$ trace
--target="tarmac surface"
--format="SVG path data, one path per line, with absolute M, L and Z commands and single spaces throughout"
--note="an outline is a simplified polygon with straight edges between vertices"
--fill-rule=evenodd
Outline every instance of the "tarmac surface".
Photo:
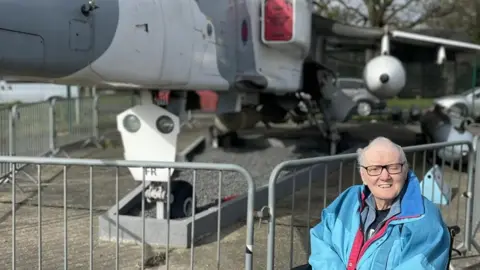
M 94 168 L 90 171 L 88 166 L 74 166 L 67 168 L 51 166 L 42 166 L 41 175 L 42 184 L 41 201 L 42 240 L 41 253 L 38 247 L 39 235 L 38 185 L 29 181 L 19 172 L 16 180 L 23 190 L 16 189 L 15 235 L 16 241 L 16 269 L 38 269 L 39 252 L 42 256 L 41 260 L 43 269 L 59 269 L 63 267 L 66 253 L 69 269 L 89 269 L 91 264 L 94 269 L 116 269 L 116 243 L 100 240 L 97 236 L 97 227 L 98 217 L 116 203 L 116 170 L 112 168 Z M 345 163 L 340 170 L 332 171 L 328 177 L 316 177 L 310 189 L 305 188 L 288 197 L 279 199 L 277 204 L 275 269 L 286 269 L 306 263 L 308 251 L 308 229 L 318 223 L 321 210 L 336 197 L 338 193 L 353 184 L 359 184 L 360 180 L 353 163 Z M 243 269 L 245 260 L 245 237 L 246 229 L 244 221 L 227 228 L 222 228 L 220 242 L 217 244 L 217 233 L 206 237 L 195 243 L 194 260 L 195 269 Z M 198 157 L 210 162 L 251 163 L 251 172 L 256 181 L 266 183 L 267 170 L 271 170 L 271 166 L 262 166 L 263 162 L 275 155 L 293 150 L 287 147 L 259 151 L 248 154 L 223 151 L 217 149 L 207 150 L 207 155 Z M 142 265 L 149 269 L 167 269 L 165 264 L 166 256 L 164 247 L 145 246 L 145 259 L 142 263 L 142 245 L 120 243 L 118 258 L 119 269 L 140 269 Z M 9 270 L 12 266 L 12 193 L 11 184 L 0 186 L 0 238 L 2 242 L 0 253 L 0 264 Z M 465 215 L 465 199 L 459 196 L 466 188 L 466 173 L 460 173 L 445 165 L 444 177 L 454 190 L 453 202 L 441 210 L 448 225 L 459 224 L 462 229 Z M 404 145 L 416 144 L 418 137 L 411 130 L 387 124 L 364 124 L 348 126 L 349 133 L 354 134 L 356 139 L 368 140 L 381 135 L 389 137 Z M 268 225 L 256 219 L 253 254 L 254 260 L 254 269 L 265 269 L 266 264 Z M 123 150 L 117 141 L 112 141 L 106 150 L 90 148 L 68 152 L 72 157 L 102 159 L 123 159 Z M 190 269 L 192 249 L 174 249 L 168 253 L 169 269 Z M 119 199 L 137 186 L 126 169 L 119 169 L 118 174 Z M 421 179 L 431 165 L 423 166 L 421 154 L 416 154 L 415 158 L 409 154 L 409 161 Z M 455 266 L 466 266 L 480 261 L 477 255 L 473 253 L 473 257 L 452 260 Z M 67 179 L 67 208 L 64 208 L 64 174 Z M 64 240 L 65 233 L 64 213 L 67 212 L 67 253 Z M 92 188 L 93 200 L 89 200 L 91 172 L 93 177 Z M 37 172 L 36 168 L 30 168 L 26 171 L 36 178 Z M 300 155 L 292 154 L 283 158 L 296 158 Z M 462 233 L 455 239 L 459 243 L 463 237 Z M 292 201 L 294 201 L 294 210 L 292 215 Z M 216 262 L 218 250 L 220 261 Z M 212 185 L 204 189 L 215 189 Z M 90 259 L 90 249 L 94 251 Z M 93 236 L 90 240 L 90 231 Z

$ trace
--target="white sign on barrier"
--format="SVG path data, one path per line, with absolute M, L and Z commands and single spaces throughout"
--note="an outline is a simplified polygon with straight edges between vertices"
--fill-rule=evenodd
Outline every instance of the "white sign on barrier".
M 445 183 L 442 172 L 438 165 L 434 165 L 425 175 L 422 183 L 420 184 L 421 188 L 422 195 L 431 201 L 436 204 L 444 205 L 448 205 L 451 199 L 452 193 L 451 187 L 446 183 Z

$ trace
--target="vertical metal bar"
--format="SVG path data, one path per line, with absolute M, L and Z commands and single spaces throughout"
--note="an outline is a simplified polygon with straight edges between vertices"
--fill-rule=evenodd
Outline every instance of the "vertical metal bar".
M 464 241 L 466 250 L 469 251 L 471 250 L 472 240 L 475 243 L 472 220 L 474 213 L 473 214 L 474 208 L 474 202 L 473 198 L 474 194 L 474 172 L 473 168 L 474 166 L 474 162 L 478 162 L 480 158 L 478 148 L 477 149 L 470 148 L 469 154 L 468 165 L 467 174 L 468 172 L 467 189 L 467 200 L 465 226 Z M 478 146 L 478 141 L 476 142 L 477 148 Z M 474 225 L 477 226 L 477 224 Z
M 38 203 L 37 201 L 38 207 L 38 269 L 41 270 L 42 268 L 42 260 L 43 262 L 42 253 L 42 241 L 43 243 L 42 236 L 42 200 L 41 179 L 41 166 L 37 164 L 37 188 L 38 196 L 37 194 Z
M 311 196 L 312 176 L 312 167 L 310 167 L 309 170 L 308 190 L 308 194 L 307 213 L 307 230 L 305 236 L 306 234 L 306 243 L 310 243 L 310 234 L 309 232 L 311 224 L 310 225 L 311 209 Z M 308 260 L 309 255 L 311 251 L 311 247 L 310 244 L 307 244 L 307 257 L 306 259 Z
M 67 206 L 67 168 L 65 165 L 63 168 L 63 187 L 64 185 L 63 191 L 64 217 L 64 270 L 68 270 L 68 226 L 67 222 L 68 218 L 67 213 L 68 215 Z
M 293 269 L 293 258 L 294 252 L 293 248 L 294 248 L 293 244 L 294 238 L 294 231 L 293 229 L 294 225 L 294 221 L 295 201 L 295 193 L 296 187 L 297 173 L 297 169 L 294 169 L 293 175 L 292 188 L 291 212 L 290 231 L 290 252 L 289 265 L 289 269 Z
M 12 232 L 12 270 L 16 270 L 16 169 L 15 171 L 17 164 L 15 163 L 10 163 L 11 168 L 12 180 Z
M 194 168 L 193 173 L 193 178 L 192 183 L 193 187 L 192 198 L 192 215 L 191 234 L 191 257 L 190 264 L 191 262 L 190 269 L 193 270 L 194 268 L 194 262 L 195 254 L 194 252 L 195 248 L 194 244 L 195 236 L 195 217 L 196 211 L 195 207 L 196 203 L 196 180 L 197 174 L 196 176 L 196 171 Z
M 141 203 L 142 223 L 142 239 L 141 258 L 141 269 L 144 270 L 145 262 L 145 231 L 146 227 L 145 220 L 145 190 L 146 184 L 145 182 L 146 170 L 143 166 L 142 169 L 142 199 Z
M 449 165 L 450 171 L 449 169 L 450 173 L 448 174 L 450 174 L 451 178 L 453 178 L 454 166 L 455 162 L 456 161 L 452 160 Z M 454 150 L 454 146 L 451 146 L 450 148 L 449 146 L 449 150 L 451 148 L 451 154 L 455 153 L 453 152 Z M 457 186 L 459 193 L 461 190 L 461 186 L 459 182 Z M 457 203 L 460 203 L 460 199 L 458 198 L 461 196 L 457 196 L 457 200 L 456 198 Z M 444 155 L 447 156 L 447 154 Z M 454 214 L 455 216 L 455 213 Z
M 324 184 L 323 189 L 324 187 L 323 202 L 323 208 L 324 210 L 327 206 L 327 196 L 326 198 L 327 192 L 327 186 L 328 170 L 328 163 L 325 163 L 324 178 Z
M 441 159 L 441 171 L 444 178 L 444 179 L 446 178 L 445 175 L 445 158 Z M 447 215 L 446 219 L 448 223 L 449 215 L 449 211 L 446 211 Z M 446 181 L 442 181 L 442 185 L 441 190 L 443 190 L 445 182 Z M 442 204 L 443 200 L 443 196 L 441 196 L 441 199 L 440 204 Z M 445 154 L 445 148 L 443 148 L 444 152 Z M 452 202 L 448 202 L 446 203 L 450 203 Z
M 90 255 L 89 253 L 90 261 L 90 269 L 92 270 L 94 261 L 93 254 L 93 168 L 91 165 L 89 168 L 89 216 L 90 220 L 89 227 L 89 233 Z
M 432 166 L 436 166 L 436 159 L 437 153 L 436 149 L 433 149 L 433 155 Z M 436 200 L 434 190 L 434 188 L 432 188 L 431 191 L 431 197 L 434 202 Z M 441 195 L 443 191 L 441 191 L 440 193 Z M 441 203 L 440 205 L 440 211 L 441 209 Z M 440 198 L 442 197 L 440 194 Z M 424 182 L 423 180 L 422 183 Z
M 167 270 L 169 269 L 169 263 L 170 239 L 170 219 L 171 213 L 170 215 L 171 209 L 171 202 L 170 204 L 171 196 L 171 180 L 170 178 L 168 182 L 167 180 L 167 195 L 166 208 L 167 228 L 167 235 L 166 254 L 166 262 L 165 260 Z M 170 176 L 172 175 L 171 170 L 171 168 L 168 168 L 168 175 Z
M 416 153 L 418 152 L 413 152 L 413 154 L 412 167 L 413 171 L 415 171 L 416 165 Z
M 247 196 L 247 219 L 246 217 L 247 224 L 245 257 L 245 270 L 253 270 L 253 258 L 254 236 L 254 221 L 255 193 L 256 189 L 255 187 L 255 183 L 250 175 L 245 169 L 242 174 L 248 185 Z M 270 208 L 271 219 L 275 220 L 275 212 Z M 269 189 L 268 197 L 274 199 L 271 194 Z M 271 254 L 268 250 L 267 252 L 267 256 Z M 269 206 L 272 204 L 269 198 Z M 275 233 L 273 230 L 272 234 L 274 235 Z M 276 191 L 272 189 L 273 193 Z M 268 242 L 270 245 L 270 240 Z M 267 265 L 268 268 L 268 262 Z
M 340 161 L 339 170 L 338 185 L 339 183 L 338 194 L 341 194 L 342 190 L 343 172 L 343 161 Z
M 220 268 L 220 257 L 221 237 L 221 216 L 222 208 L 221 210 L 222 202 L 222 193 L 223 171 L 219 171 L 218 186 L 218 196 L 217 201 L 218 199 L 217 210 L 218 208 L 217 215 L 217 270 L 221 269 Z
M 352 183 L 352 185 L 355 185 L 356 181 L 357 171 L 357 162 L 358 161 L 354 160 L 353 165 Z
M 461 144 L 460 147 L 460 159 L 458 162 L 458 171 L 462 172 L 463 170 L 463 144 Z M 460 220 L 460 197 L 462 197 L 463 196 L 458 196 L 457 210 L 457 214 L 455 220 L 456 224 L 460 224 L 458 223 Z M 458 189 L 460 193 L 463 186 L 462 181 L 463 183 L 462 178 L 463 174 L 459 172 L 458 177 L 458 184 L 459 186 Z M 466 208 L 468 208 L 468 200 L 467 203 Z M 467 190 L 468 188 L 468 182 L 467 184 Z M 468 213 L 464 213 L 467 214 L 468 216 Z
M 460 145 L 460 151 L 461 157 L 459 161 L 459 167 L 458 169 L 461 173 L 463 169 L 463 155 L 462 157 L 463 149 L 463 145 L 464 144 Z M 455 221 L 457 225 L 459 221 L 460 211 L 460 197 L 462 196 L 457 196 L 459 197 L 458 199 L 456 215 L 456 218 Z M 462 175 L 464 174 L 458 174 L 459 191 L 461 192 L 461 187 L 463 187 L 462 182 Z M 467 205 L 468 207 L 468 203 L 467 201 Z M 467 215 L 469 214 L 467 213 L 466 213 Z
M 426 170 L 427 156 L 427 150 L 424 150 L 423 153 L 423 158 L 422 171 L 422 175 L 425 175 L 426 174 Z M 425 181 L 422 181 L 422 190 L 426 189 L 425 188 Z
M 116 270 L 120 270 L 119 263 L 119 251 L 120 253 L 119 238 L 120 234 L 119 233 L 119 215 L 120 217 L 119 208 L 119 169 L 120 168 L 116 167 L 115 174 L 115 190 L 116 196 L 115 200 L 116 206 L 116 240 L 115 259 L 115 266 Z

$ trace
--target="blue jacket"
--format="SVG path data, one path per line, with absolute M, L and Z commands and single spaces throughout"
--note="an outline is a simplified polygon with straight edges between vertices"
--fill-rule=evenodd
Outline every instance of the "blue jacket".
M 421 270 L 425 269 L 440 270 L 447 269 L 448 258 L 450 253 L 450 235 L 437 206 L 421 195 L 419 182 L 414 173 L 410 171 L 399 201 L 399 213 L 389 218 L 373 237 L 364 243 L 364 232 L 361 228 L 361 213 L 366 206 L 366 199 L 371 195 L 369 190 L 363 185 L 352 186 L 346 190 L 322 211 L 321 222 L 310 230 L 311 238 L 311 254 L 308 261 L 313 270 L 341 270 L 381 270 L 385 269 L 406 270 Z

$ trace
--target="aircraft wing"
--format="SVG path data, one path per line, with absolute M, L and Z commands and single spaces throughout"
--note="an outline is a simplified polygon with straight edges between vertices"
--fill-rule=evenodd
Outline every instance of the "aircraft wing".
M 437 29 L 404 30 L 396 29 L 389 29 L 387 31 L 390 41 L 390 46 L 391 54 L 396 56 L 405 61 L 435 59 L 437 51 L 440 46 L 444 47 L 447 53 L 447 59 L 453 59 L 456 53 L 464 53 L 480 51 L 480 44 L 474 44 L 466 34 L 453 31 Z M 327 37 L 327 42 L 328 46 L 336 50 L 355 51 L 363 51 L 367 48 L 376 48 L 380 47 L 382 37 L 385 35 L 386 30 L 382 28 L 361 27 L 349 25 L 317 15 L 313 15 L 313 30 L 315 34 Z

